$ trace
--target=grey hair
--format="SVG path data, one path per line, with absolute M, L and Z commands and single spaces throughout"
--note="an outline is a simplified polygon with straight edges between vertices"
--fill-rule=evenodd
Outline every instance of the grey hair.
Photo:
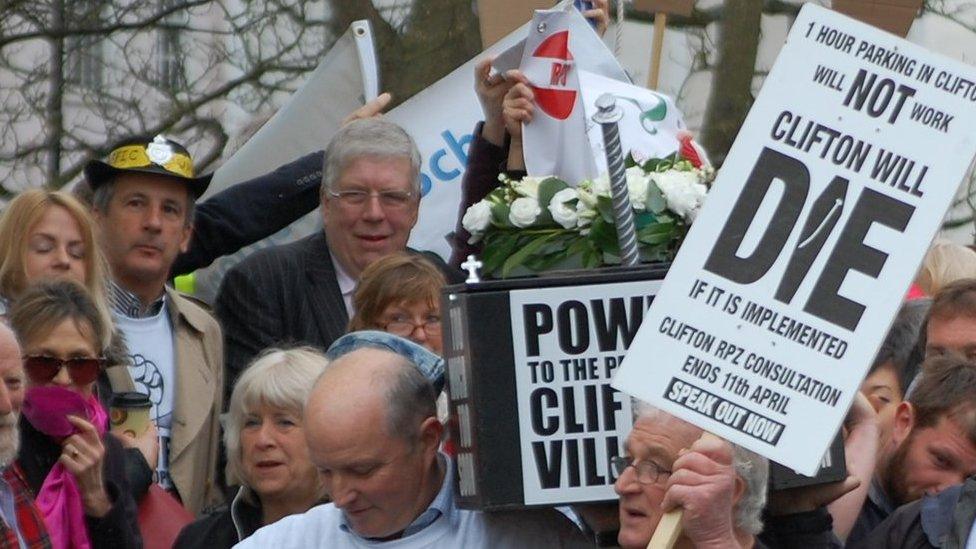
M 387 427 L 391 435 L 414 441 L 418 438 L 420 425 L 427 417 L 437 417 L 435 390 L 431 382 L 424 376 L 416 365 L 404 357 L 397 355 L 400 360 L 401 367 L 397 370 L 395 378 L 391 380 L 386 396 L 388 404 L 387 413 Z
M 107 215 L 110 205 L 115 193 L 116 180 L 114 177 L 104 183 L 95 190 L 91 199 L 92 209 Z M 184 226 L 192 226 L 196 208 L 196 199 L 192 192 L 187 187 L 187 207 Z
M 735 444 L 732 444 L 733 452 L 733 466 L 736 473 L 743 481 L 746 486 L 742 496 L 734 510 L 736 526 L 741 530 L 753 535 L 759 534 L 763 530 L 762 513 L 766 502 L 769 471 L 768 459 Z M 631 399 L 634 420 L 641 418 L 653 419 L 667 413 L 643 401 Z
M 264 351 L 245 369 L 235 384 L 230 400 L 224 426 L 224 442 L 227 453 L 226 476 L 228 485 L 238 484 L 250 488 L 243 474 L 241 445 L 240 438 L 247 415 L 263 404 L 294 411 L 298 417 L 302 417 L 306 402 L 316 380 L 326 368 L 328 361 L 320 352 L 310 347 L 299 347 L 290 349 L 271 348 Z
M 420 197 L 420 176 L 421 156 L 416 143 L 406 131 L 398 125 L 385 119 L 375 117 L 356 120 L 344 126 L 334 135 L 325 152 L 322 183 L 320 191 L 323 196 L 329 191 L 334 189 L 335 184 L 344 169 L 353 159 L 361 157 L 404 157 L 410 159 L 412 190 Z
M 733 466 L 737 475 L 746 483 L 746 488 L 735 509 L 736 524 L 740 529 L 753 535 L 758 535 L 763 529 L 762 512 L 766 503 L 769 472 L 768 459 L 738 445 L 733 444 Z

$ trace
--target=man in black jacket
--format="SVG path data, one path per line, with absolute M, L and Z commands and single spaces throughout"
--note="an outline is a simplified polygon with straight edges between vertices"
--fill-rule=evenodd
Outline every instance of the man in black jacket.
M 321 212 L 325 230 L 293 243 L 256 252 L 230 270 L 225 276 L 215 303 L 215 310 L 224 328 L 226 365 L 225 386 L 227 395 L 238 374 L 259 351 L 269 346 L 288 342 L 308 344 L 324 349 L 345 332 L 352 310 L 352 293 L 362 271 L 375 260 L 394 252 L 405 250 L 410 233 L 419 215 L 420 193 L 420 154 L 412 138 L 399 126 L 381 119 L 365 119 L 351 122 L 335 135 L 326 151 L 320 195 Z M 441 267 L 451 282 L 461 278 L 432 253 L 426 256 Z

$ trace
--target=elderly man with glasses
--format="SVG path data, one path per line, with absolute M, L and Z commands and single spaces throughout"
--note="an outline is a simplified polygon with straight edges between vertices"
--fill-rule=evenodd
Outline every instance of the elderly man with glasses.
M 345 332 L 350 317 L 353 313 L 352 294 L 363 270 L 374 261 L 397 251 L 405 250 L 410 233 L 418 218 L 420 199 L 420 154 L 412 138 L 396 124 L 379 118 L 369 118 L 351 122 L 334 136 L 326 151 L 320 198 L 324 231 L 287 245 L 261 250 L 244 260 L 226 274 L 214 307 L 224 329 L 226 357 L 226 386 L 231 388 L 238 374 L 251 358 L 264 348 L 286 342 L 308 344 L 324 349 Z M 449 281 L 460 281 L 459 274 L 450 270 L 435 254 L 423 254 L 445 271 Z
M 811 547 L 838 548 L 843 546 L 833 533 L 831 517 L 824 506 L 855 486 L 841 483 L 824 484 L 772 492 L 770 507 L 764 510 L 767 500 L 768 462 L 761 456 L 712 435 L 704 435 L 700 428 L 640 401 L 634 401 L 635 422 L 626 442 L 624 455 L 612 459 L 611 464 L 616 478 L 615 489 L 619 496 L 619 546 L 626 549 L 646 548 L 664 513 L 677 508 L 682 508 L 681 533 L 674 547 L 775 548 Z
M 670 508 L 683 507 L 685 511 L 682 522 L 683 533 L 678 542 L 678 547 L 753 547 L 756 543 L 755 536 L 762 531 L 761 515 L 765 502 L 768 473 L 766 459 L 712 436 L 702 437 L 702 430 L 689 423 L 642 403 L 635 403 L 636 419 L 625 445 L 625 456 L 613 459 L 612 463 L 617 479 L 615 489 L 619 496 L 620 531 L 618 537 L 619 545 L 625 549 L 646 547 L 664 512 Z

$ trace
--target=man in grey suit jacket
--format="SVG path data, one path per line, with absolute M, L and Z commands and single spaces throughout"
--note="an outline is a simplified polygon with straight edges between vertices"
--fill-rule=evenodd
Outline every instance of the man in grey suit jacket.
M 225 274 L 214 308 L 224 328 L 226 359 L 226 393 L 230 390 L 239 373 L 259 351 L 269 346 L 285 343 L 309 344 L 324 349 L 345 332 L 352 309 L 352 294 L 361 273 L 372 262 L 393 252 L 405 250 L 410 233 L 418 218 L 420 195 L 420 154 L 413 140 L 402 128 L 386 120 L 371 118 L 351 122 L 335 135 L 326 150 L 319 204 L 326 230 L 296 242 L 255 252 Z M 433 254 L 426 254 L 446 271 L 449 280 L 457 282 L 460 278 Z

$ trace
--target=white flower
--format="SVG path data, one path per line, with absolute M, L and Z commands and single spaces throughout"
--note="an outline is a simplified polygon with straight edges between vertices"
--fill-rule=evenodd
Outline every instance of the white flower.
M 580 211 L 582 207 L 591 210 L 595 209 L 597 205 L 597 198 L 592 189 L 592 184 L 587 184 L 585 185 L 581 185 L 577 188 L 577 192 L 579 200 L 577 204 L 577 210 Z
M 521 195 L 527 197 L 538 199 L 539 185 L 545 180 L 552 176 L 534 177 L 527 176 L 518 181 L 514 181 L 512 184 L 513 189 Z
M 571 229 L 577 226 L 577 211 L 575 205 L 567 205 L 567 203 L 578 199 L 576 191 L 571 188 L 566 188 L 556 193 L 551 200 L 548 208 L 552 216 L 554 221 L 561 225 L 564 229 Z
M 528 227 L 534 223 L 542 211 L 536 198 L 522 197 L 514 200 L 510 207 L 509 220 L 514 226 L 522 228 Z
M 648 192 L 649 178 L 640 167 L 634 166 L 626 170 L 625 174 L 632 208 L 639 211 L 646 210 L 646 200 Z
M 665 172 L 651 174 L 652 179 L 661 191 L 665 198 L 669 209 L 689 221 L 693 221 L 698 209 L 702 204 L 707 193 L 707 189 L 696 172 L 670 170 Z
M 592 220 L 596 217 L 597 213 L 596 210 L 591 208 L 581 200 L 578 201 L 576 206 L 577 222 L 577 228 L 581 228 L 586 227 L 591 224 Z
M 593 180 L 592 189 L 593 194 L 597 196 L 611 196 L 611 187 L 609 177 L 607 173 L 603 173 Z
M 485 200 L 481 200 L 468 208 L 465 213 L 462 219 L 462 224 L 463 228 L 473 235 L 482 233 L 489 227 L 491 216 L 491 205 Z

